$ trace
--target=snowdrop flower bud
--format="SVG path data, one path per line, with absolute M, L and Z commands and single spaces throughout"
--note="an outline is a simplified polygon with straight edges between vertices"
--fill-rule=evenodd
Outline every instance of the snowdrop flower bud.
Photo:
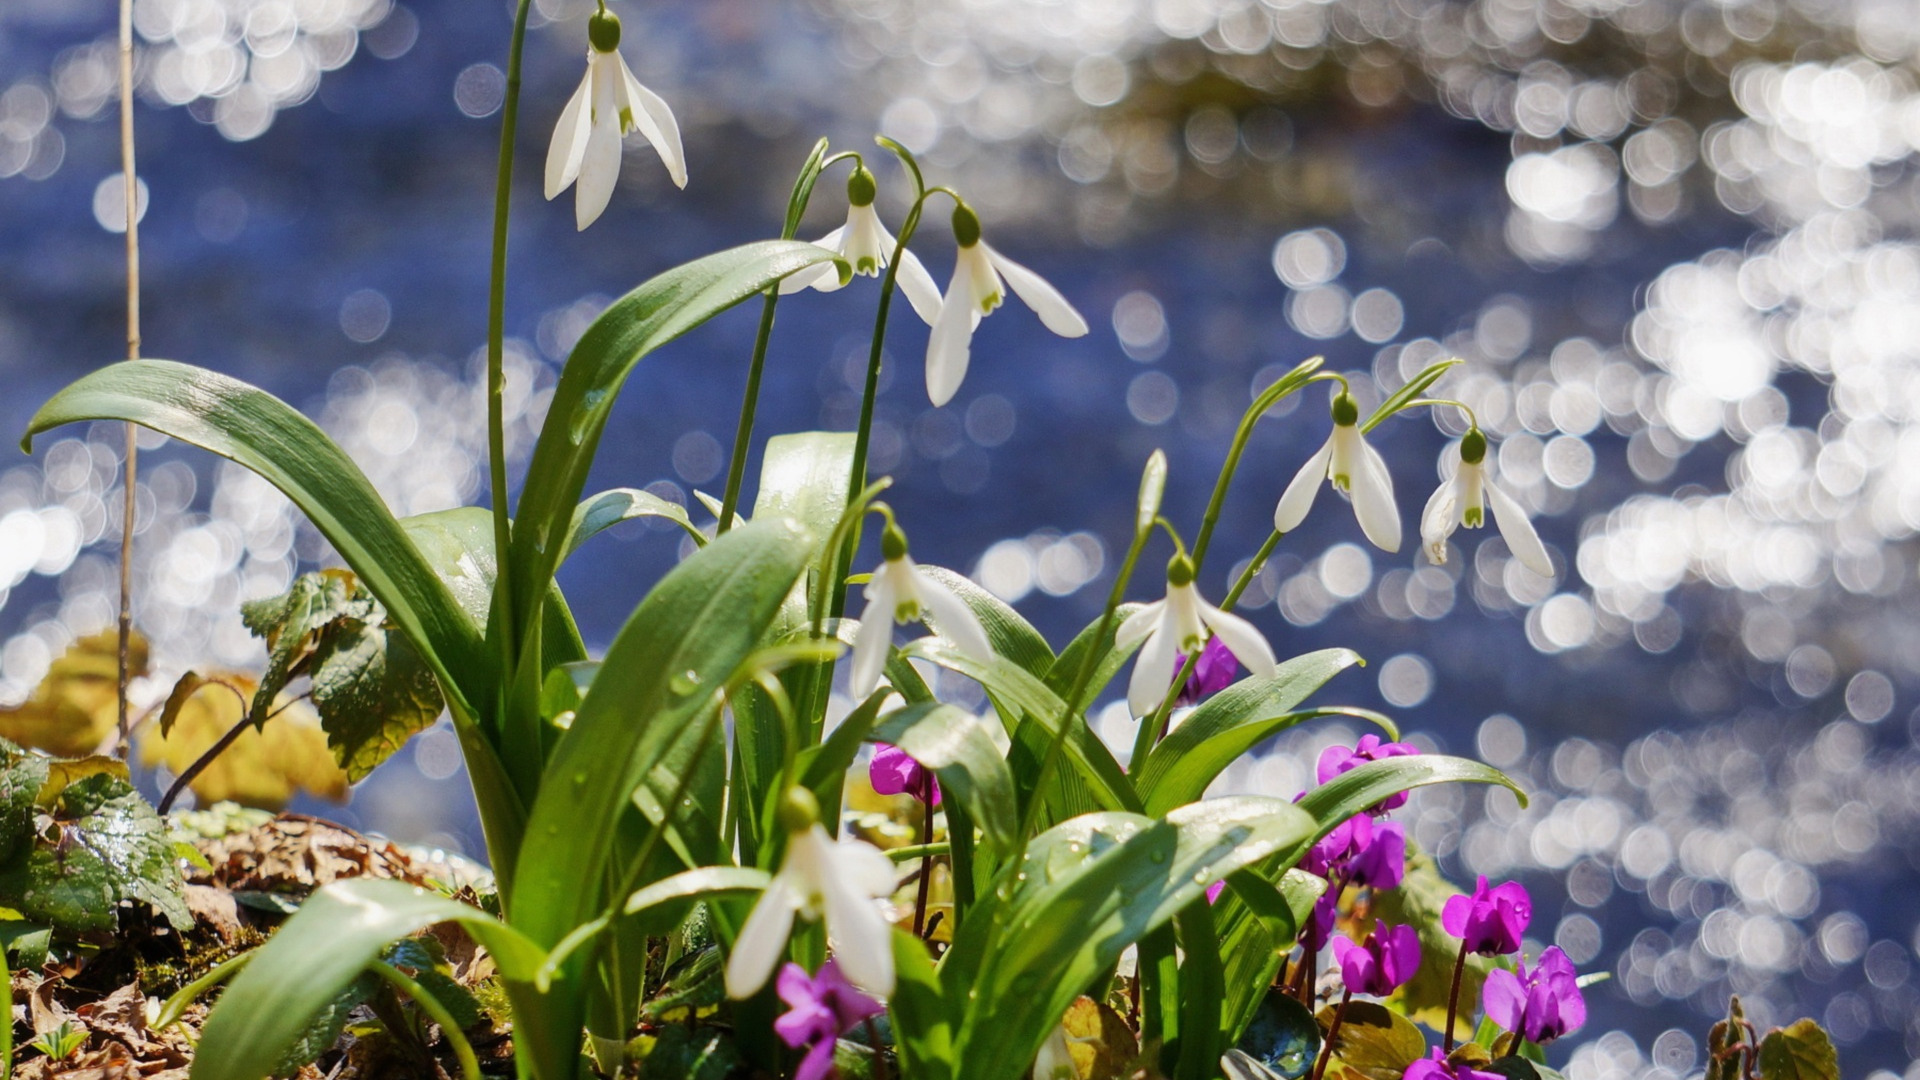
M 1423 511 L 1421 525 L 1422 541 L 1433 563 L 1445 563 L 1448 539 L 1458 527 L 1479 528 L 1484 524 L 1485 508 L 1490 503 L 1496 524 L 1511 553 L 1528 569 L 1541 576 L 1552 576 L 1552 562 L 1523 508 L 1489 479 L 1486 436 L 1476 427 L 1469 430 L 1459 443 L 1460 463 L 1457 471 L 1434 492 Z
M 639 83 L 618 51 L 621 33 L 619 19 L 603 8 L 589 19 L 589 49 L 586 75 L 563 111 L 552 135 L 545 173 L 545 197 L 550 201 L 569 186 L 576 186 L 576 227 L 582 231 L 600 216 L 608 204 L 619 175 L 623 138 L 636 130 L 656 149 L 675 184 L 683 189 L 687 181 L 679 128 L 666 102 Z
M 926 365 L 929 398 L 936 407 L 947 403 L 959 389 L 969 364 L 971 336 L 981 319 L 1001 305 L 1004 298 L 1002 278 L 1055 334 L 1073 339 L 1088 333 L 1088 323 L 1057 290 L 1033 271 L 995 251 L 981 239 L 981 224 L 972 209 L 961 203 L 953 212 L 952 223 L 958 250 L 954 274 L 942 300 L 930 337 Z
M 1334 396 L 1331 409 L 1334 428 L 1328 440 L 1297 472 L 1275 508 L 1274 528 L 1284 534 L 1295 530 L 1310 511 L 1323 478 L 1351 498 L 1361 530 L 1374 545 L 1390 553 L 1400 549 L 1400 518 L 1393 496 L 1390 474 L 1378 453 L 1365 442 L 1358 426 L 1358 406 L 1345 390 Z
M 847 223 L 814 242 L 844 257 L 856 275 L 874 277 L 886 269 L 898 243 L 882 223 L 874 207 L 878 187 L 873 174 L 862 165 L 857 165 L 847 181 L 849 209 Z M 932 326 L 940 312 L 940 292 L 933 278 L 912 250 L 903 250 L 896 282 L 919 317 Z M 832 263 L 791 274 L 779 286 L 783 296 L 810 287 L 823 292 L 835 291 L 844 285 Z

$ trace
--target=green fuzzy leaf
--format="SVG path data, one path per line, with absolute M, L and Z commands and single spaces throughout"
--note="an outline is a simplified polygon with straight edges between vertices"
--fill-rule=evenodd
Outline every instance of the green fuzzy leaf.
M 194 925 L 166 825 L 127 781 L 103 772 L 75 782 L 60 794 L 52 817 L 23 858 L 17 855 L 0 870 L 0 903 L 30 919 L 63 931 L 111 931 L 118 927 L 118 904 L 129 900 L 147 903 L 162 913 L 177 930 Z
M 960 709 L 937 703 L 910 705 L 888 715 L 871 733 L 871 741 L 898 746 L 922 765 L 936 773 L 944 798 L 958 800 L 982 829 L 989 843 L 1008 856 L 1018 845 L 1017 799 L 1012 776 L 994 743 L 976 718 Z
M 392 880 L 362 878 L 339 882 L 319 889 L 253 957 L 226 989 L 204 1025 L 192 1073 L 194 1080 L 257 1080 L 273 1072 L 302 1047 L 308 1033 L 392 943 L 440 922 L 458 922 L 490 952 L 512 991 L 532 978 L 544 954 L 517 932 L 482 911 Z M 533 1029 L 529 1039 L 545 1034 Z
M 1425 1038 L 1414 1024 L 1395 1012 L 1375 1002 L 1351 1001 L 1345 1005 L 1341 1025 L 1333 1046 L 1332 1060 L 1368 1080 L 1400 1080 L 1412 1062 L 1428 1055 Z M 1334 1007 L 1321 1008 L 1317 1018 L 1323 1031 L 1331 1025 Z
M 38 796 L 48 777 L 49 759 L 41 755 L 28 753 L 0 738 L 0 863 L 12 860 L 34 835 L 34 813 Z
M 309 672 L 314 651 L 327 634 L 339 632 L 345 624 L 384 620 L 384 611 L 348 570 L 329 569 L 297 577 L 285 594 L 241 605 L 242 621 L 255 636 L 261 637 L 268 647 L 268 660 L 248 715 L 256 727 L 264 724 L 283 690 L 296 678 Z
M 1292 711 L 1336 674 L 1361 661 L 1359 655 L 1347 649 L 1326 649 L 1287 660 L 1267 679 L 1246 678 L 1202 703 L 1153 748 L 1142 765 L 1134 770 L 1135 783 L 1145 800 L 1148 813 L 1154 815 L 1199 798 L 1219 773 L 1257 743 L 1313 714 Z
M 1313 821 L 1291 804 L 1271 799 L 1238 796 L 1180 807 L 1158 821 L 1132 813 L 1093 813 L 1059 824 L 1033 840 L 1020 864 L 1004 869 L 995 899 L 975 908 L 948 958 L 973 950 L 976 970 L 942 968 L 942 983 L 949 1000 L 965 1001 L 965 1013 L 954 1045 L 961 1079 L 1014 1076 L 1025 1069 L 1073 999 L 1116 962 L 1121 952 L 1199 899 L 1211 882 L 1302 843 L 1316 829 Z
M 405 639 L 376 623 L 350 627 L 323 640 L 316 650 L 312 674 L 312 698 L 336 759 L 352 783 L 363 779 L 416 734 L 433 725 L 444 705 L 431 672 Z
M 1841 1075 L 1836 1050 L 1827 1032 L 1813 1019 L 1803 1018 L 1786 1027 L 1772 1030 L 1760 1042 L 1758 1050 L 1759 1072 L 1767 1080 L 1839 1080 Z

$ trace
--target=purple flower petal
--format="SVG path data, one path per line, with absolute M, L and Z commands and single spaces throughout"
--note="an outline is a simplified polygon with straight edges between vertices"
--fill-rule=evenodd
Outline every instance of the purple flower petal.
M 1221 638 L 1213 635 L 1203 646 L 1190 677 L 1175 701 L 1181 705 L 1195 705 L 1235 683 L 1240 668 L 1239 661 Z M 1176 657 L 1175 672 L 1184 666 L 1186 659 L 1185 653 Z
M 1506 882 L 1492 888 L 1483 874 L 1478 880 L 1475 891 L 1471 896 L 1456 896 L 1448 900 L 1442 911 L 1442 924 L 1448 933 L 1463 940 L 1468 950 L 1483 955 L 1503 955 L 1518 951 L 1521 939 L 1531 919 L 1531 899 L 1524 887 L 1517 882 Z
M 920 801 L 936 806 L 940 805 L 941 796 L 934 773 L 897 746 L 883 745 L 876 749 L 870 764 L 869 779 L 876 793 L 886 795 L 909 794 Z

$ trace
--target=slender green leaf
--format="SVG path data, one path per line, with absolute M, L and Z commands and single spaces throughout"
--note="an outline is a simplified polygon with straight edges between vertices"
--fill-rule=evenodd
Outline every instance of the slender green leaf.
M 259 1080 L 270 1073 L 307 1030 L 309 1023 L 394 942 L 438 922 L 458 922 L 486 948 L 510 983 L 532 979 L 543 953 L 519 933 L 479 910 L 427 891 L 389 880 L 363 878 L 339 882 L 316 891 L 231 982 L 205 1023 L 192 1070 L 193 1080 Z
M 628 897 L 623 910 L 626 915 L 634 915 L 653 907 L 681 900 L 736 893 L 758 892 L 764 890 L 771 877 L 765 872 L 754 868 L 730 867 L 702 867 L 675 874 L 634 892 Z
M 575 509 L 615 399 L 633 368 L 647 354 L 792 273 L 834 258 L 826 249 L 795 241 L 764 241 L 713 254 L 659 274 L 616 301 L 591 324 L 567 359 L 530 463 L 519 504 L 511 557 L 516 627 L 525 627 L 563 555 Z
M 493 671 L 474 623 L 459 608 L 357 465 L 312 422 L 266 392 L 215 372 L 166 360 L 138 360 L 115 364 L 81 377 L 43 405 L 31 420 L 23 446 L 48 429 L 72 422 L 106 419 L 130 421 L 230 459 L 255 472 L 286 494 L 308 517 L 379 600 L 440 677 L 445 691 L 481 707 L 491 700 Z
M 1229 888 L 1216 903 L 1215 916 L 1226 966 L 1223 1024 L 1228 1037 L 1238 1039 L 1255 1018 L 1281 966 L 1295 944 L 1298 927 L 1306 924 L 1315 903 L 1327 888 L 1326 880 L 1293 868 L 1278 868 L 1278 858 L 1228 877 Z M 1268 876 L 1269 871 L 1278 875 L 1277 886 Z
M 1119 670 L 1140 646 L 1138 642 L 1124 649 L 1114 649 L 1114 639 L 1119 628 L 1128 617 L 1145 605 L 1138 603 L 1127 603 L 1117 608 L 1103 638 L 1097 644 L 1093 638 L 1101 623 L 1098 617 L 1072 639 L 1046 674 L 1045 684 L 1058 695 L 1064 695 L 1072 689 L 1082 663 L 1089 652 L 1097 650 L 1097 667 L 1084 692 L 1085 701 L 1095 701 Z
M 1225 1047 L 1222 1037 L 1222 1006 L 1224 994 L 1224 973 L 1220 941 L 1216 934 L 1211 909 L 1203 896 L 1175 915 L 1174 922 L 1183 959 L 1179 967 L 1178 987 L 1180 1030 L 1177 1045 L 1169 1048 L 1175 1058 L 1173 1080 L 1210 1080 L 1217 1075 L 1217 1063 Z
M 1305 654 L 1282 663 L 1271 677 L 1245 679 L 1200 704 L 1148 754 L 1146 760 L 1133 770 L 1136 785 L 1146 803 L 1148 813 L 1154 815 L 1199 798 L 1217 775 L 1254 745 L 1305 716 L 1292 711 L 1340 671 L 1362 661 L 1352 650 L 1333 648 Z
M 680 527 L 700 546 L 707 542 L 707 536 L 690 521 L 685 507 L 644 490 L 625 488 L 614 488 L 589 497 L 576 505 L 561 560 L 567 559 L 586 541 L 606 529 L 623 522 L 651 517 L 666 520 Z
M 1406 407 L 1408 403 L 1420 396 L 1452 368 L 1464 362 L 1458 358 L 1450 358 L 1432 364 L 1415 375 L 1413 379 L 1390 395 L 1367 419 L 1360 428 L 1363 434 L 1372 430 L 1382 422 Z
M 896 928 L 892 932 L 897 987 L 888 1004 L 902 1075 L 920 1080 L 945 1080 L 952 1075 L 952 1011 L 928 957 L 927 947 L 914 936 Z
M 998 852 L 1010 856 L 1018 844 L 1017 800 L 1012 777 L 1003 758 L 978 719 L 956 707 L 935 703 L 906 706 L 888 715 L 872 732 L 872 740 L 896 745 L 937 775 L 944 799 L 958 799 Z
M 1010 606 L 965 576 L 943 567 L 923 564 L 922 569 L 955 592 L 980 620 L 995 653 L 1012 661 L 1034 676 L 1043 678 L 1054 663 L 1054 655 L 1044 637 L 1023 617 Z
M 1389 797 L 1419 787 L 1448 782 L 1467 782 L 1503 785 L 1514 793 L 1524 808 L 1528 800 L 1525 791 L 1502 772 L 1479 762 L 1442 755 L 1415 755 L 1373 761 L 1362 764 L 1305 793 L 1298 805 L 1318 821 L 1318 831 L 1300 849 L 1301 853 L 1340 824 Z
M 954 1048 L 962 1079 L 1014 1077 L 1024 1070 L 1072 1000 L 1117 961 L 1122 951 L 1202 897 L 1211 881 L 1304 843 L 1316 824 L 1295 806 L 1272 798 L 1236 797 L 1179 807 L 1159 821 L 1135 814 L 1109 812 L 1082 816 L 1061 824 L 1034 839 L 1021 863 L 1004 871 L 999 896 L 978 906 L 965 930 L 990 920 L 976 973 L 942 971 L 942 985 L 951 1000 L 966 1000 L 966 1012 Z

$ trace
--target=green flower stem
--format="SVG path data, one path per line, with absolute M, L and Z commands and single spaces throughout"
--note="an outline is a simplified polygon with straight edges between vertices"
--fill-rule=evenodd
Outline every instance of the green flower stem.
M 885 852 L 892 861 L 899 863 L 930 857 L 949 855 L 951 851 L 951 843 L 943 842 L 920 844 L 889 849 Z
M 1338 375 L 1315 375 L 1316 370 L 1325 362 L 1322 357 L 1313 357 L 1295 367 L 1260 394 L 1245 412 L 1232 441 L 1227 458 L 1218 477 L 1193 548 L 1192 558 L 1197 572 L 1203 564 L 1213 532 L 1222 510 L 1226 494 L 1257 421 L 1275 404 L 1313 382 L 1338 378 Z
M 459 1061 L 464 1080 L 484 1080 L 471 1044 L 449 1011 L 425 988 L 390 964 L 375 959 L 370 965 L 372 971 L 411 999 L 440 1026 L 443 1038 L 452 1046 Z
M 1200 655 L 1200 650 L 1195 650 L 1187 656 L 1153 716 L 1143 722 L 1136 735 L 1134 751 L 1129 763 L 1143 761 L 1157 740 L 1173 704 L 1191 676 Z M 1276 530 L 1271 533 L 1238 577 L 1219 606 L 1223 612 L 1231 612 L 1245 590 L 1260 571 L 1284 534 Z
M 497 571 L 495 612 L 515 611 L 510 573 L 510 530 L 503 409 L 504 391 L 504 315 L 509 215 L 524 42 L 531 0 L 518 0 L 510 46 L 496 178 L 487 332 L 489 469 Z M 499 633 L 503 682 L 514 669 L 518 633 L 504 618 Z
M 1097 649 L 1089 649 L 1077 672 L 1056 731 L 1043 758 L 1020 830 L 1023 850 L 1013 861 L 1017 866 L 1024 857 L 1024 846 L 1036 827 L 1040 808 L 1045 800 L 1045 792 L 1073 722 L 1078 713 L 1094 672 L 1098 666 Z M 1106 640 L 1138 559 L 1153 529 L 1150 523 L 1147 528 L 1137 530 L 1104 607 L 1100 623 L 1092 639 L 1096 646 Z

